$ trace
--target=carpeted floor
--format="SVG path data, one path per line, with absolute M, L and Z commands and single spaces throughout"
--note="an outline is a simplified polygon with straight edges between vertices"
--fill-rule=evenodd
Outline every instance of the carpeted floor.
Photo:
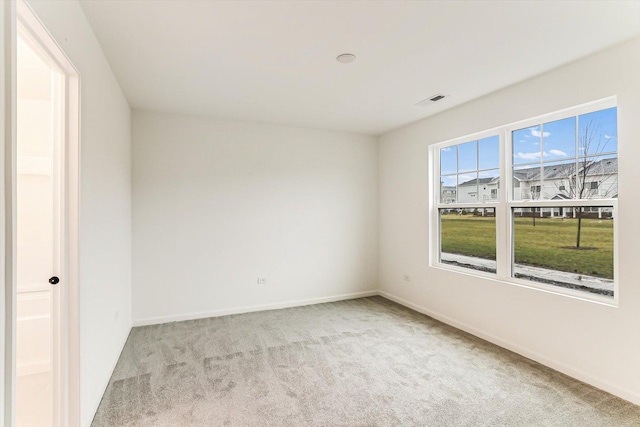
M 133 328 L 93 423 L 93 427 L 146 426 L 470 426 L 640 426 L 640 408 L 620 399 L 380 297 L 373 297 L 341 302 Z

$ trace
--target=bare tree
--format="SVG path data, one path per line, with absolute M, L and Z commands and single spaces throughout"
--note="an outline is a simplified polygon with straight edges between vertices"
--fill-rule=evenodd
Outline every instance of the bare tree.
M 613 138 L 603 135 L 600 124 L 591 118 L 579 135 L 579 149 L 583 152 L 578 153 L 576 166 L 570 169 L 569 185 L 562 189 L 558 188 L 559 193 L 571 199 L 613 198 L 617 193 L 617 159 L 598 158 L 598 156 L 608 152 L 607 147 Z M 578 218 L 575 247 L 579 249 L 581 244 L 582 220 L 585 212 L 583 207 L 574 208 L 574 217 Z
M 540 197 L 542 190 L 542 185 L 533 185 L 534 189 L 531 193 L 531 198 L 532 200 L 536 200 L 540 199 Z M 535 208 L 531 208 L 532 219 L 533 227 L 537 226 L 536 225 L 536 213 Z M 538 187 L 540 187 L 539 191 Z
M 530 200 L 536 200 L 540 199 L 542 192 L 542 177 L 540 176 L 536 180 L 535 173 L 531 172 L 529 169 L 528 172 L 524 177 L 524 181 L 533 183 L 529 188 L 524 190 L 523 194 L 524 194 L 523 198 Z M 530 208 L 533 228 L 536 226 L 536 212 L 534 207 Z

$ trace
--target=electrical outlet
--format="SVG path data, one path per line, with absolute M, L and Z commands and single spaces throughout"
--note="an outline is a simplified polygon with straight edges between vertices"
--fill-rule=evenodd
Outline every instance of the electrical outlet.
M 403 277 L 404 279 L 404 281 L 409 282 L 410 280 L 410 276 L 405 274 Z
M 266 284 L 267 282 L 267 278 L 265 277 L 258 277 L 257 282 L 259 284 Z

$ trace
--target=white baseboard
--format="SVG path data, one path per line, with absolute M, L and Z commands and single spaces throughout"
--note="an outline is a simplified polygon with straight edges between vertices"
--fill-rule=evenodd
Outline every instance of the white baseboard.
M 331 296 L 282 302 L 269 304 L 250 306 L 244 306 L 233 308 L 191 313 L 137 319 L 133 321 L 133 326 L 143 326 L 159 324 L 179 321 L 190 320 L 229 315 L 294 307 L 359 298 L 380 295 L 377 290 Z
M 523 356 L 562 373 L 619 397 L 640 406 L 640 394 L 626 388 L 622 387 L 561 362 L 547 357 L 533 350 L 514 344 L 496 336 L 442 314 L 435 312 L 396 296 L 385 291 L 378 291 L 378 294 L 383 297 L 421 313 L 429 316 L 442 322 Z

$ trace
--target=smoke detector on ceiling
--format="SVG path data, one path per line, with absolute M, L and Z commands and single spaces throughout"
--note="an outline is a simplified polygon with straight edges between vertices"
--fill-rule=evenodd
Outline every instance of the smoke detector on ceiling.
M 416 104 L 416 106 L 425 106 L 430 105 L 436 102 L 440 101 L 446 97 L 446 95 L 442 94 L 437 94 L 421 101 Z
M 356 60 L 356 56 L 354 54 L 348 53 L 344 53 L 337 56 L 336 59 L 338 62 L 343 63 L 345 64 L 350 63 Z

